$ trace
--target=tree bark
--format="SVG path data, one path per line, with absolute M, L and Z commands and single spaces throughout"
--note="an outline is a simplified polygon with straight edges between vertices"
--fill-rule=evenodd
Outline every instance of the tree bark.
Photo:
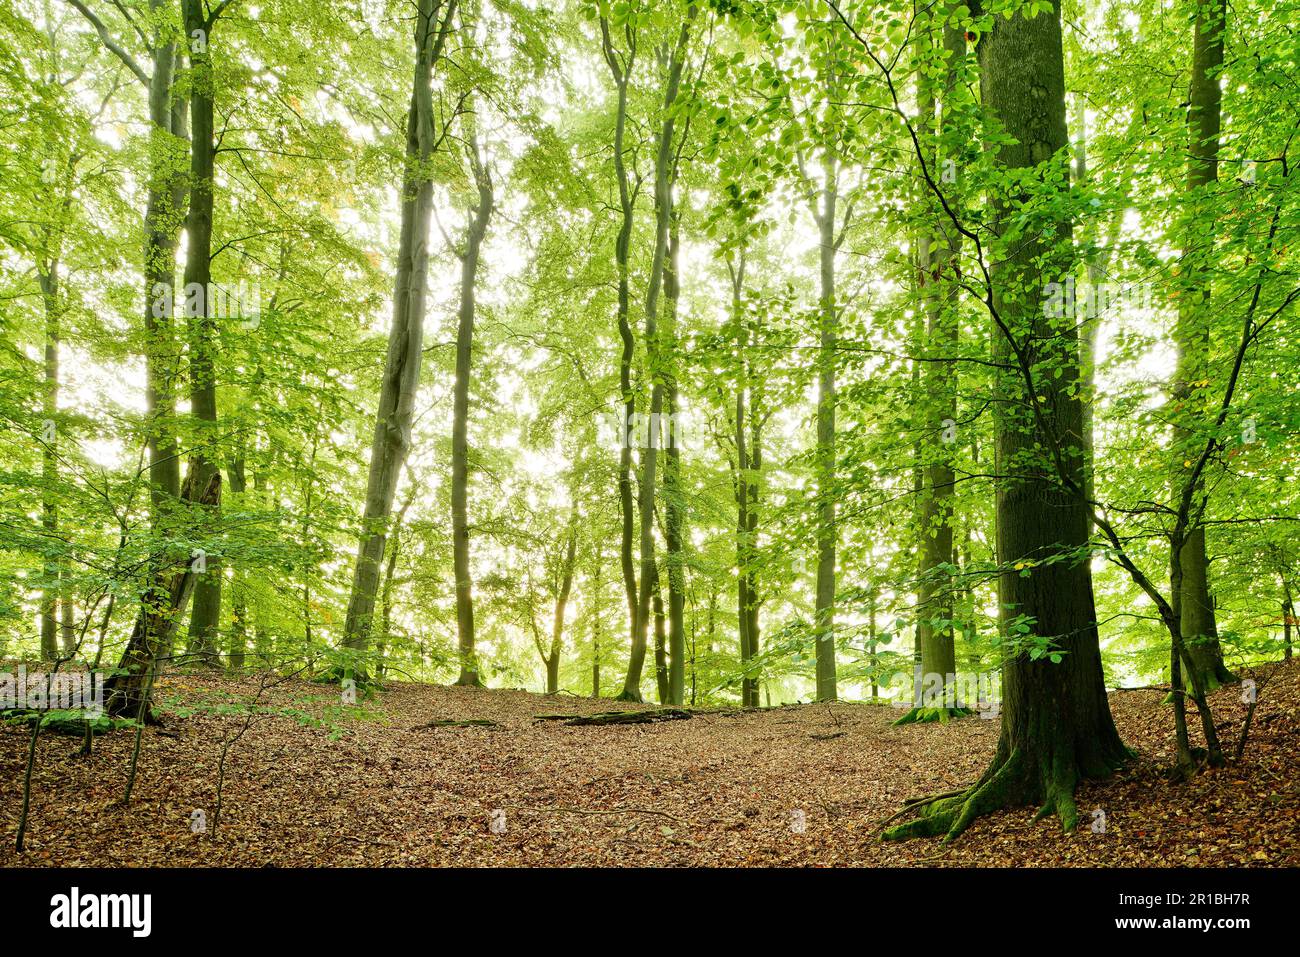
M 668 704 L 679 705 L 684 703 L 686 646 L 684 621 L 686 582 L 685 538 L 686 534 L 686 506 L 681 478 L 681 427 L 678 419 L 679 399 L 677 368 L 679 349 L 676 327 L 680 287 L 680 217 L 674 212 L 672 216 L 664 274 L 665 318 L 666 398 L 669 422 L 665 452 L 664 487 L 666 563 L 668 582 Z
M 1065 486 L 1082 487 L 1081 405 L 1075 389 L 1079 373 L 1077 333 L 1071 316 L 1052 319 L 1041 306 L 1046 281 L 1068 275 L 1069 220 L 1031 224 L 1032 236 L 1010 225 L 1026 197 L 991 196 L 997 244 L 993 250 L 991 314 L 995 323 L 993 359 L 1010 367 L 996 381 L 995 464 L 997 555 L 1002 569 L 998 582 L 1004 634 L 1012 638 L 1020 621 L 1051 642 L 1057 658 L 1032 656 L 1014 645 L 1004 659 L 1000 740 L 992 764 L 968 792 L 929 805 L 922 817 L 885 832 L 891 838 L 944 834 L 951 841 L 978 816 L 1003 807 L 1038 803 L 1041 815 L 1056 812 L 1067 832 L 1078 824 L 1074 790 L 1081 779 L 1107 776 L 1130 757 L 1114 727 L 1104 686 L 1088 555 L 1089 515 L 1080 495 Z M 1014 141 L 998 146 L 998 165 L 1045 176 L 1067 145 L 1060 10 L 1056 5 L 1050 13 L 997 20 L 979 42 L 982 101 Z M 1061 369 L 1059 379 L 1044 371 Z
M 648 424 L 641 449 L 641 471 L 638 506 L 640 528 L 639 541 L 640 575 L 636 619 L 638 633 L 634 639 L 633 649 L 645 646 L 650 621 L 652 598 L 662 603 L 658 588 L 654 535 L 654 521 L 659 449 L 664 431 L 662 420 L 665 407 L 667 350 L 659 325 L 659 297 L 664 281 L 668 255 L 670 225 L 673 217 L 673 200 L 675 115 L 673 111 L 679 90 L 691 25 L 696 15 L 696 7 L 692 3 L 681 26 L 670 57 L 662 105 L 663 115 L 657 136 L 654 181 L 655 243 L 648 278 L 645 308 L 645 337 L 648 369 L 652 384 Z M 639 674 L 634 688 L 631 665 L 623 694 L 631 701 L 639 697 Z M 666 672 L 659 681 L 661 701 L 668 695 L 666 668 L 657 655 L 656 670 Z
M 937 701 L 913 701 L 913 708 L 896 723 L 943 718 L 960 712 L 948 677 L 956 674 L 953 600 L 955 555 L 953 528 L 954 454 L 957 444 L 957 398 L 956 365 L 944 360 L 956 355 L 959 341 L 957 286 L 953 280 L 961 247 L 959 235 L 935 208 L 927 193 L 918 254 L 918 286 L 922 299 L 924 320 L 924 353 L 915 400 L 920 408 L 921 487 L 918 515 L 919 548 L 916 633 L 923 687 L 940 693 Z M 940 26 L 946 58 L 946 91 L 956 82 L 956 68 L 965 53 L 965 39 L 957 29 Z M 921 115 L 928 120 L 935 115 L 936 98 L 931 87 L 921 80 Z M 941 165 L 937 137 L 926 136 L 921 142 L 933 147 L 930 169 Z M 942 103 L 945 125 L 950 115 L 946 92 Z
M 1197 383 L 1208 377 L 1212 318 L 1210 281 L 1205 275 L 1207 263 L 1213 261 L 1212 232 L 1201 234 L 1191 231 L 1196 209 L 1217 181 L 1221 123 L 1221 94 L 1219 74 L 1223 66 L 1227 0 L 1208 0 L 1197 4 L 1188 110 L 1189 152 L 1187 194 L 1191 212 L 1183 261 L 1190 284 L 1182 292 L 1175 336 L 1177 355 L 1173 399 L 1178 415 L 1175 422 L 1174 459 L 1175 490 L 1181 493 L 1190 448 L 1201 442 L 1205 392 Z M 1204 693 L 1236 680 L 1224 663 L 1210 587 L 1205 527 L 1198 522 L 1189 529 L 1182 549 L 1181 630 L 1185 652 L 1184 668 L 1194 672 Z M 1198 489 L 1199 510 L 1209 494 Z
M 150 720 L 147 707 L 153 677 L 159 668 L 160 650 L 169 646 L 177 622 L 183 615 L 193 588 L 196 570 L 191 556 L 185 555 L 169 563 L 153 562 L 160 564 L 143 596 L 131 637 L 115 672 L 105 683 L 106 711 L 113 716 L 135 718 L 144 705 L 146 720 Z M 190 469 L 180 499 L 191 506 L 212 508 L 219 505 L 221 496 L 221 477 L 219 472 L 211 472 L 206 488 L 199 490 L 195 471 Z
M 186 221 L 187 250 L 184 297 L 190 344 L 189 362 L 191 411 L 197 426 L 190 466 L 201 489 L 218 470 L 212 449 L 217 441 L 218 412 L 215 373 L 215 313 L 211 271 L 214 200 L 214 81 L 210 53 L 215 17 L 205 14 L 201 0 L 183 0 L 186 35 L 190 38 L 190 115 L 191 131 L 189 212 Z M 205 664 L 214 665 L 219 661 L 217 647 L 220 625 L 223 577 L 220 554 L 207 555 L 207 570 L 193 585 L 193 608 L 189 633 L 189 651 Z M 219 525 L 219 514 L 213 513 L 206 524 L 210 531 Z
M 344 630 L 343 646 L 358 660 L 368 647 L 389 518 L 400 473 L 410 447 L 414 402 L 418 391 L 427 282 L 428 241 L 434 192 L 428 166 L 435 147 L 432 96 L 432 71 L 441 54 L 458 0 L 418 0 L 415 34 L 416 60 L 406 133 L 406 163 L 401 192 L 401 231 L 394 291 L 393 318 L 373 438 L 363 522 Z M 359 660 L 351 665 L 356 673 L 365 675 Z
M 836 449 L 835 434 L 836 391 L 835 374 L 838 322 L 835 287 L 836 224 L 838 195 L 839 160 L 828 147 L 824 157 L 820 209 L 815 211 L 819 233 L 819 329 L 816 461 L 817 507 L 816 524 L 817 564 L 815 610 L 816 695 L 818 701 L 836 700 L 837 696 L 835 624 L 837 526 L 835 496 Z
M 556 599 L 554 611 L 550 652 L 546 659 L 547 681 L 547 694 L 557 694 L 559 689 L 559 669 L 562 646 L 565 613 L 571 590 L 574 574 L 578 533 L 577 522 L 577 511 L 575 507 L 567 538 L 566 548 L 561 569 L 560 585 Z
M 492 180 L 471 119 L 467 119 L 470 163 L 479 199 L 469 221 L 463 255 L 456 349 L 456 376 L 454 388 L 452 441 L 452 482 L 451 493 L 453 548 L 460 672 L 456 685 L 481 687 L 475 644 L 468 514 L 468 415 L 476 300 L 475 295 L 480 253 L 494 205 Z
M 640 683 L 646 651 L 645 636 L 638 622 L 638 587 L 633 550 L 636 522 L 632 489 L 631 433 L 636 405 L 631 379 L 635 342 L 629 317 L 630 303 L 629 254 L 634 217 L 635 196 L 624 157 L 630 75 L 636 59 L 636 33 L 629 27 L 627 58 L 620 58 L 613 44 L 607 19 L 602 17 L 600 23 L 602 34 L 602 50 L 614 80 L 617 92 L 613 154 L 621 217 L 615 245 L 615 258 L 618 277 L 617 322 L 621 344 L 619 366 L 620 392 L 623 410 L 619 441 L 618 489 L 621 521 L 620 564 L 629 612 L 630 652 L 628 670 L 619 700 L 642 702 Z

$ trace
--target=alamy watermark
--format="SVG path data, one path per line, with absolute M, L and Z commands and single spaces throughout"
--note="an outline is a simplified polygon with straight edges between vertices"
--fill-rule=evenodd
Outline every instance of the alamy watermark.
M 206 284 L 188 283 L 177 294 L 169 283 L 156 283 L 151 290 L 151 311 L 154 318 L 166 318 L 172 316 L 176 305 L 181 306 L 181 314 L 188 317 L 203 317 L 219 319 L 237 319 L 241 328 L 251 330 L 259 327 L 261 314 L 261 297 L 260 284 L 241 282 L 235 284 L 213 283 Z
M 619 409 L 598 415 L 598 428 L 602 444 L 615 448 L 646 448 L 680 450 L 690 446 L 690 428 L 684 413 L 647 413 L 635 412 L 628 415 Z
M 56 673 L 34 672 L 29 675 L 24 665 L 19 664 L 16 673 L 0 672 L 0 710 L 28 710 L 41 711 L 56 710 L 79 711 L 89 718 L 98 718 L 104 714 L 104 677 L 102 672 L 64 672 Z
M 894 708 L 932 708 L 965 709 L 977 712 L 985 719 L 995 719 L 1001 715 L 1001 677 L 997 672 L 968 673 L 963 672 L 953 673 L 924 672 L 918 665 L 914 671 L 911 698 L 896 699 L 890 703 Z
M 1045 284 L 1043 292 L 1043 315 L 1052 318 L 1095 318 L 1107 313 L 1114 307 L 1129 309 L 1151 309 L 1153 304 L 1152 283 L 1076 283 L 1075 277 L 1068 277 L 1062 282 L 1050 282 Z

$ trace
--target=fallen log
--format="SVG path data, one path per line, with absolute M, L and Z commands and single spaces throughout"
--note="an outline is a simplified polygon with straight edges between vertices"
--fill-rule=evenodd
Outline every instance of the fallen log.
M 600 712 L 589 715 L 565 714 L 556 714 L 536 715 L 535 720 L 561 721 L 568 726 L 596 726 L 603 725 L 653 723 L 672 720 L 688 720 L 694 716 L 690 711 L 674 708 L 663 708 L 638 711 L 624 711 Z
M 447 727 L 477 727 L 496 728 L 500 727 L 500 723 L 487 719 L 465 719 L 461 720 L 447 719 L 435 719 L 407 730 L 413 731 L 427 729 Z

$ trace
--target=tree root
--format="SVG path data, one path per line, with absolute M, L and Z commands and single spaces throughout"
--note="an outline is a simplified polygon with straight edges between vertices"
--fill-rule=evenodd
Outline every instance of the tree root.
M 928 804 L 918 802 L 908 809 L 919 809 L 920 817 L 885 830 L 881 836 L 886 840 L 901 840 L 917 837 L 931 837 L 943 835 L 943 843 L 950 843 L 960 835 L 976 817 L 1004 807 L 1009 803 L 1014 789 L 1019 785 L 1018 777 L 1023 771 L 1023 757 L 1017 749 L 999 766 L 989 772 L 974 786 L 955 796 L 939 798 Z M 1073 807 L 1072 788 L 1069 805 Z M 1073 820 L 1077 824 L 1077 812 Z

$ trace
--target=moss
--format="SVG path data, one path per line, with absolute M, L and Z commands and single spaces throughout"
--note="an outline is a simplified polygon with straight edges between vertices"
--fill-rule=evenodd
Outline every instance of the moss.
M 950 720 L 970 715 L 976 713 L 970 709 L 954 707 L 914 707 L 891 724 L 899 726 L 917 723 L 946 723 Z

